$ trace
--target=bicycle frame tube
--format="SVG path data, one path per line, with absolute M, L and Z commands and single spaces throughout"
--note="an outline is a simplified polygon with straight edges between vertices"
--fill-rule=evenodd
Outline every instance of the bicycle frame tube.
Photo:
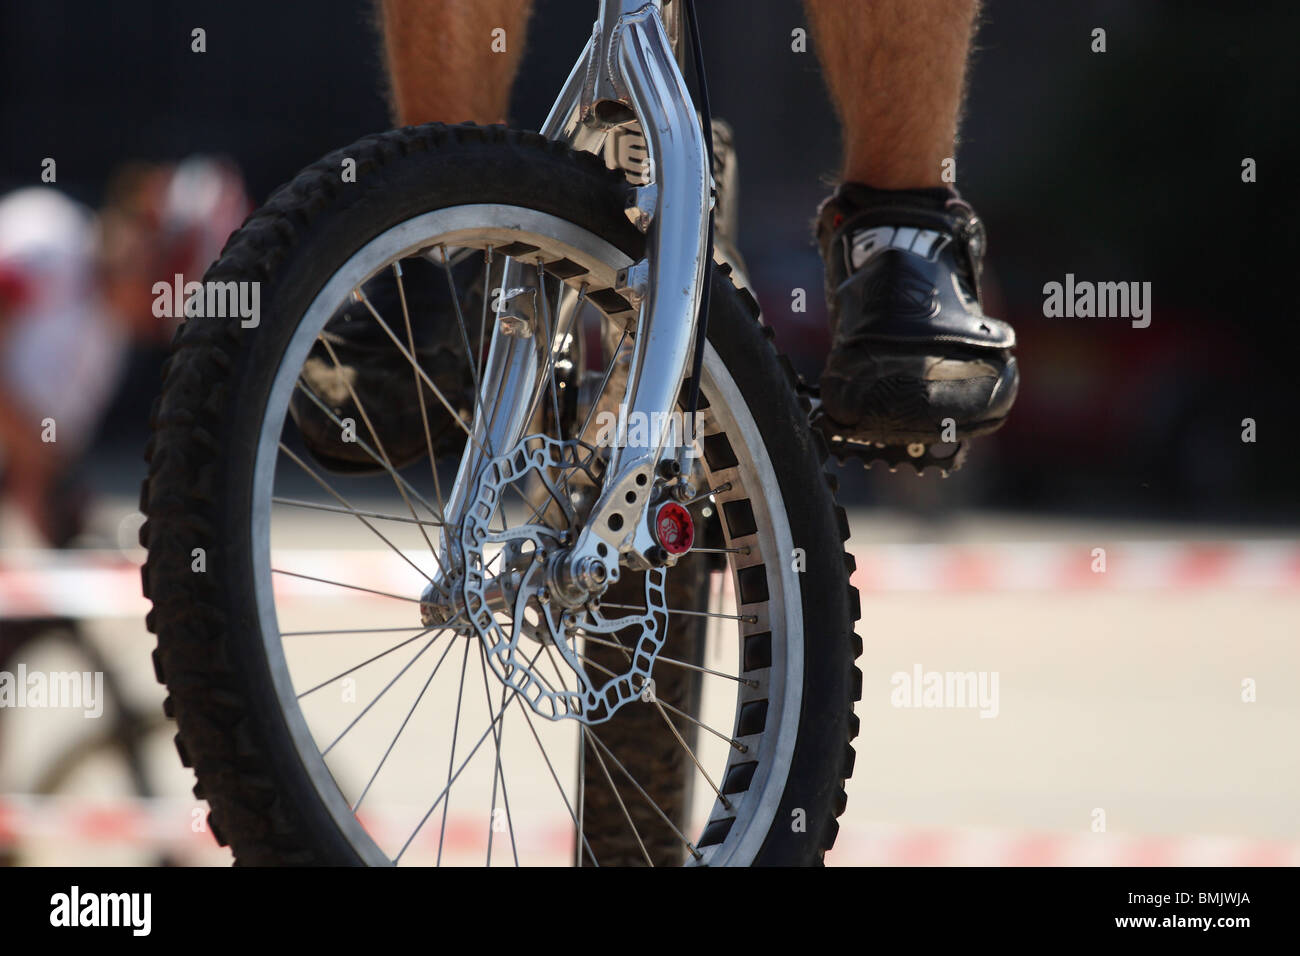
M 638 310 L 625 404 L 628 421 L 644 422 L 649 439 L 641 448 L 613 446 L 604 489 L 572 553 L 575 561 L 596 548 L 598 536 L 638 566 L 647 567 L 646 552 L 654 545 L 645 518 L 650 480 L 661 457 L 669 457 L 670 411 L 674 410 L 691 355 L 705 269 L 711 174 L 698 118 L 666 29 L 660 0 L 602 0 L 592 33 L 542 128 L 542 134 L 580 149 L 589 148 L 611 129 L 638 121 L 646 141 L 651 181 L 637 189 L 628 216 L 647 233 L 646 257 L 621 274 L 618 291 Z M 445 517 L 449 527 L 457 526 L 487 458 L 484 449 L 505 454 L 522 436 L 548 358 L 545 334 L 525 338 L 503 335 L 499 321 L 494 331 L 483 381 L 484 396 L 472 430 L 476 438 L 466 450 Z M 535 266 L 513 260 L 505 268 L 500 288 L 528 290 Z M 681 34 L 675 0 L 670 0 L 670 24 Z M 538 301 L 534 326 L 542 319 Z

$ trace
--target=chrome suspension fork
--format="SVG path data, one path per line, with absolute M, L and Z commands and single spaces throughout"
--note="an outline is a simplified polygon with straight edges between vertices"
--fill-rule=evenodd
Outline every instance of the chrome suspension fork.
M 542 134 L 582 150 L 613 129 L 637 122 L 645 135 L 649 174 L 646 184 L 637 188 L 627 214 L 647 234 L 646 257 L 620 273 L 618 290 L 637 312 L 625 402 L 627 421 L 643 422 L 648 441 L 636 447 L 612 445 L 603 490 L 570 554 L 575 566 L 604 543 L 635 567 L 648 568 L 654 541 L 644 518 L 659 461 L 676 457 L 677 449 L 668 447 L 670 420 L 690 360 L 704 276 L 711 178 L 699 121 L 666 28 L 660 0 L 602 0 L 592 34 L 543 127 Z M 496 319 L 472 434 L 445 512 L 444 551 L 453 552 L 449 535 L 460 523 L 489 456 L 505 454 L 524 436 L 537 395 L 544 386 L 549 344 L 564 338 L 546 328 L 545 301 L 538 287 L 539 269 L 532 263 L 511 259 L 505 263 L 494 308 Z M 501 319 L 521 306 L 532 306 L 532 336 L 511 335 Z M 669 27 L 680 30 L 680 20 L 670 15 Z M 617 562 L 610 562 L 611 579 L 618 577 Z

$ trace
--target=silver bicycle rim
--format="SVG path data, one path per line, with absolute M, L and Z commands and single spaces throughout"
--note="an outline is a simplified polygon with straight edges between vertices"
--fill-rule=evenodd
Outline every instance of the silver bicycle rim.
M 281 359 L 258 436 L 251 521 L 253 584 L 262 641 L 275 693 L 294 746 L 319 798 L 346 841 L 367 865 L 387 865 L 393 863 L 354 815 L 301 711 L 285 651 L 272 584 L 271 534 L 274 481 L 289 399 L 306 358 L 328 318 L 355 288 L 393 262 L 436 244 L 454 246 L 468 237 L 522 241 L 594 264 L 607 276 L 630 264 L 629 258 L 599 237 L 559 218 L 527 208 L 468 204 L 426 213 L 394 226 L 363 246 L 330 278 L 301 319 Z M 748 865 L 754 861 L 775 821 L 777 808 L 784 793 L 795 747 L 802 692 L 804 639 L 799 582 L 790 559 L 794 545 L 776 476 L 761 435 L 736 384 L 711 344 L 706 351 L 701 390 L 709 402 L 713 430 L 724 431 L 737 459 L 733 481 L 744 485 L 716 496 L 719 506 L 740 496 L 750 501 L 755 519 L 751 562 L 765 565 L 768 589 L 763 620 L 749 623 L 749 631 L 770 628 L 772 667 L 745 676 L 757 684 L 737 694 L 736 709 L 748 699 L 769 700 L 766 726 L 747 754 L 728 753 L 728 762 L 757 761 L 758 767 L 746 791 L 728 796 L 729 808 L 716 801 L 708 820 L 735 820 L 723 842 L 700 849 L 694 861 L 714 865 Z M 721 484 L 727 476 L 709 474 L 710 488 Z M 713 779 L 722 780 L 727 768 L 712 768 Z M 740 559 L 730 562 L 733 586 Z M 745 635 L 736 633 L 738 648 Z

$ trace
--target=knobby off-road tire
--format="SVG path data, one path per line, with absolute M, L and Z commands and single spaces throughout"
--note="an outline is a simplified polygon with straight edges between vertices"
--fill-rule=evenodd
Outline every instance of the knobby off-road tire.
M 346 840 L 304 770 L 274 689 L 254 598 L 251 514 L 254 460 L 264 405 L 287 343 L 308 305 L 342 263 L 375 236 L 419 214 L 452 206 L 498 203 L 558 216 L 604 239 L 634 260 L 643 256 L 644 238 L 624 216 L 628 185 L 596 159 L 534 135 L 501 128 L 431 124 L 368 137 L 315 163 L 278 191 L 231 239 L 204 279 L 261 283 L 261 325 L 243 330 L 237 320 L 190 319 L 178 330 L 154 412 L 140 507 L 147 517 L 139 537 L 149 554 L 142 575 L 145 596 L 154 603 L 146 622 L 158 638 L 154 669 L 170 691 L 164 710 L 178 725 L 176 741 L 182 760 L 196 772 L 195 795 L 209 802 L 211 830 L 241 864 L 345 864 L 361 862 L 357 849 Z M 786 746 L 777 766 L 731 766 L 721 787 L 734 798 L 765 774 L 783 774 L 763 790 L 764 833 L 746 836 L 750 864 L 816 865 L 835 840 L 851 769 L 861 675 L 853 663 L 862 646 L 852 627 L 859 614 L 857 593 L 847 584 L 853 561 L 843 550 L 848 521 L 833 499 L 834 479 L 825 472 L 826 445 L 810 431 L 789 364 L 775 352 L 752 297 L 716 270 L 712 271 L 709 367 L 724 367 L 764 445 L 771 495 L 782 502 L 789 541 L 807 557 L 788 611 L 802 617 L 798 644 L 777 634 L 741 634 L 737 651 L 744 674 L 766 689 L 768 674 L 801 672 L 780 701 L 748 698 L 738 703 L 734 733 L 742 739 L 771 727 L 783 705 Z M 755 517 L 748 500 L 721 503 L 729 542 L 754 532 Z M 737 467 L 724 435 L 708 443 L 711 468 Z M 733 823 L 723 815 L 710 821 L 698 845 L 719 845 Z M 762 564 L 735 578 L 742 600 L 757 583 L 768 595 Z M 589 833 L 613 828 L 618 821 L 611 817 L 586 820 Z M 356 160 L 356 183 L 341 181 L 343 158 Z M 206 571 L 191 570 L 195 548 L 205 551 Z M 676 786 L 681 774 L 668 773 L 664 785 Z

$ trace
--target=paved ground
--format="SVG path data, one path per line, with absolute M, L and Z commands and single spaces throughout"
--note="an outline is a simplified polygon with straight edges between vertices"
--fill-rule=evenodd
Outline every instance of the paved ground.
M 918 526 L 861 512 L 851 515 L 863 586 L 864 689 L 856 770 L 834 864 L 1008 862 L 1296 862 L 1300 836 L 1295 807 L 1300 794 L 1300 643 L 1300 586 L 1251 587 L 1249 578 L 1211 574 L 1113 587 L 1064 574 L 1019 590 L 1002 570 L 901 590 L 868 573 L 867 558 L 884 553 L 937 567 L 957 553 L 1002 561 L 990 544 L 1006 544 L 1032 564 L 1056 554 L 1091 556 L 1093 547 L 1146 539 L 1232 540 L 1231 529 L 1112 527 L 986 518 L 926 530 L 934 549 L 906 549 Z M 87 818 L 82 804 L 0 800 L 0 832 L 20 840 L 25 860 L 150 863 L 158 854 L 138 844 L 147 835 L 186 861 L 222 863 L 227 856 L 193 833 L 189 775 L 175 761 L 166 727 L 158 730 L 149 749 L 150 767 L 163 801 Z M 567 854 L 567 812 L 526 721 L 512 710 L 502 735 L 507 792 L 493 799 L 493 742 L 490 734 L 452 791 L 443 862 L 481 861 L 493 816 L 507 800 L 522 862 L 561 862 Z M 434 794 L 445 784 L 461 660 L 467 669 L 456 764 L 487 728 L 488 695 L 499 704 L 498 684 L 483 681 L 476 651 L 443 639 L 424 652 L 419 661 L 445 658 L 412 723 L 426 729 L 404 736 L 367 802 L 417 782 Z M 8 711 L 0 735 L 0 787 L 22 792 L 62 739 L 75 739 L 89 722 L 51 711 Z M 87 629 L 120 671 L 132 699 L 149 712 L 162 700 L 147 660 L 152 641 L 136 618 L 108 617 L 87 622 Z M 304 706 L 316 729 L 338 735 L 423 644 L 420 640 L 357 673 L 356 703 L 336 684 L 307 697 Z M 297 581 L 294 628 L 410 626 L 411 607 L 369 602 L 325 603 L 312 586 Z M 983 707 L 904 707 L 902 675 L 973 671 L 997 697 Z M 334 755 L 346 764 L 349 745 L 372 753 L 409 710 L 429 672 L 415 666 L 343 738 Z M 355 650 L 358 636 L 303 636 L 290 662 L 304 679 L 332 677 Z M 66 793 L 107 797 L 126 791 L 115 764 L 107 759 L 67 784 Z M 419 804 L 370 825 L 400 842 L 429 807 Z M 442 811 L 438 806 L 408 853 L 410 859 L 435 859 Z M 334 540 L 304 513 L 293 518 L 295 545 L 310 548 Z M 88 666 L 54 647 L 26 660 L 30 669 L 81 669 Z M 567 785 L 574 775 L 574 739 L 571 734 L 551 754 L 554 772 Z M 729 727 L 731 712 L 720 694 L 704 722 Z M 509 832 L 494 833 L 494 862 L 511 861 Z M 133 506 L 111 503 L 99 523 L 113 527 Z M 532 725 L 545 742 L 566 731 L 534 719 Z M 409 634 L 364 635 L 382 650 Z M 727 667 L 726 648 L 715 642 L 708 665 Z M 706 767 L 718 752 L 711 738 L 699 755 Z M 1254 681 L 1255 702 L 1243 702 L 1243 681 Z M 370 548 L 374 542 L 350 537 L 344 546 Z

